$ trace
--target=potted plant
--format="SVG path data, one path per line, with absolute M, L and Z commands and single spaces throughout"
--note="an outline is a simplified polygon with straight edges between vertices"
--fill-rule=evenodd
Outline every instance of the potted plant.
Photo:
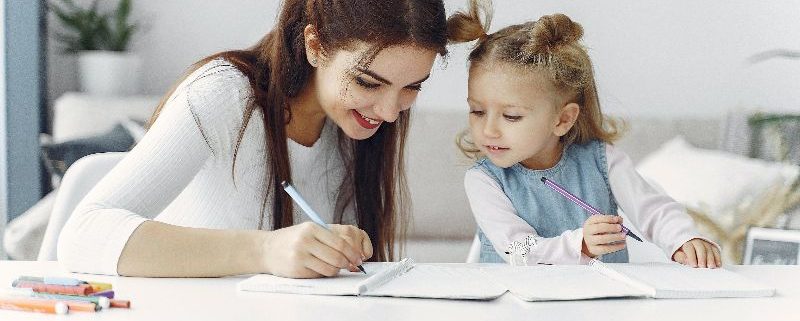
M 64 27 L 66 32 L 58 32 L 53 36 L 64 45 L 65 52 L 78 54 L 81 90 L 85 92 L 98 95 L 129 95 L 139 93 L 139 77 L 141 65 L 141 59 L 136 55 L 127 51 L 132 37 L 138 29 L 137 25 L 129 21 L 131 6 L 131 0 L 120 0 L 115 9 L 109 12 L 102 12 L 98 7 L 98 0 L 94 0 L 88 8 L 84 8 L 78 5 L 72 0 L 59 0 L 61 5 L 51 2 L 47 5 Z

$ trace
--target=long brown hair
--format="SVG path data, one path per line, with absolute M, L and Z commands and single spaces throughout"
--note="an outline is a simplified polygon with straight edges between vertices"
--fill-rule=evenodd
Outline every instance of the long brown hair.
M 538 21 L 532 21 L 506 27 L 492 34 L 487 34 L 491 16 L 491 5 L 488 1 L 471 0 L 467 11 L 454 13 L 448 20 L 448 29 L 450 41 L 461 42 L 478 41 L 468 58 L 471 70 L 488 61 L 499 61 L 512 64 L 524 71 L 543 76 L 556 88 L 561 99 L 559 107 L 573 102 L 580 106 L 580 112 L 575 124 L 566 135 L 561 137 L 561 142 L 566 146 L 572 143 L 582 144 L 594 138 L 611 144 L 621 135 L 624 125 L 621 121 L 602 114 L 591 60 L 585 47 L 579 42 L 583 35 L 583 27 L 562 13 L 542 16 Z M 469 156 L 476 156 L 478 151 L 463 133 L 456 139 L 462 151 Z M 485 16 L 482 22 L 481 13 Z
M 272 196 L 272 230 L 293 225 L 292 200 L 280 190 L 281 181 L 291 181 L 291 171 L 288 154 L 286 127 L 291 117 L 290 99 L 297 96 L 308 81 L 313 69 L 306 57 L 304 29 L 309 24 L 316 28 L 324 52 L 331 55 L 357 40 L 370 44 L 372 48 L 361 62 L 367 64 L 383 49 L 394 45 L 411 44 L 431 49 L 446 56 L 446 17 L 443 2 L 439 0 L 374 1 L 370 0 L 284 0 L 275 27 L 254 46 L 248 49 L 223 52 L 207 57 L 192 65 L 186 75 L 214 59 L 223 58 L 240 70 L 249 80 L 253 93 L 252 102 L 246 108 L 234 151 L 234 162 L 247 125 L 255 110 L 260 109 L 263 119 L 268 159 L 268 176 L 265 180 L 265 192 L 258 229 L 263 228 L 267 200 Z M 341 222 L 344 210 L 355 202 L 356 224 L 368 233 L 375 251 L 372 260 L 385 261 L 395 257 L 395 238 L 399 237 L 402 246 L 407 227 L 409 202 L 404 167 L 404 147 L 409 124 L 409 111 L 404 111 L 394 123 L 384 123 L 372 137 L 362 140 L 349 139 L 339 128 L 339 152 L 344 162 L 346 173 L 339 189 L 334 222 Z M 162 100 L 151 119 L 153 123 L 180 80 Z

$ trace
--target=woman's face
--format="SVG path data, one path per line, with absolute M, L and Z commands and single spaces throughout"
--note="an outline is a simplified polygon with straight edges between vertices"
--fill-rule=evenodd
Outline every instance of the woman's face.
M 366 43 L 357 43 L 349 49 L 343 49 L 319 62 L 313 77 L 318 102 L 326 114 L 351 138 L 359 140 L 371 137 L 384 122 L 393 122 L 399 117 L 399 113 L 411 107 L 421 89 L 422 83 L 428 78 L 437 53 L 433 50 L 411 45 L 401 45 L 383 48 L 367 66 L 362 64 L 362 59 L 370 48 Z

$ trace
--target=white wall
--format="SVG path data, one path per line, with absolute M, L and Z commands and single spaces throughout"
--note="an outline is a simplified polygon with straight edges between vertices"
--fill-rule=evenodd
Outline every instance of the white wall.
M 747 57 L 761 51 L 776 48 L 800 49 L 800 2 L 788 0 L 774 1 L 648 1 L 632 0 L 604 1 L 559 1 L 553 0 L 519 1 L 494 0 L 496 11 L 492 30 L 554 12 L 564 12 L 585 26 L 585 42 L 591 49 L 605 110 L 618 114 L 667 116 L 684 115 L 715 117 L 733 109 L 760 107 L 788 111 L 800 111 L 800 61 L 775 59 L 755 65 L 746 64 Z M 138 36 L 133 47 L 150 67 L 143 76 L 143 91 L 148 94 L 162 94 L 191 62 L 216 51 L 249 46 L 262 36 L 273 25 L 279 2 L 252 0 L 204 1 L 178 0 L 165 1 L 143 0 L 135 2 L 136 19 L 146 22 L 148 30 Z M 466 93 L 466 45 L 454 46 L 446 69 L 439 63 L 419 100 L 420 107 L 463 109 Z M 50 69 L 51 98 L 77 88 L 74 59 L 52 54 Z M 448 13 L 465 6 L 466 0 L 447 1 Z
M 247 0 L 215 1 L 173 0 L 168 1 L 150 0 L 133 1 L 134 11 L 132 20 L 143 22 L 143 30 L 135 37 L 131 49 L 142 57 L 148 68 L 141 77 L 143 93 L 152 94 L 163 94 L 190 64 L 206 56 L 219 51 L 249 47 L 261 38 L 273 25 L 279 5 L 279 1 Z M 59 49 L 61 45 L 51 38 L 49 45 L 49 72 L 50 102 L 66 91 L 78 89 L 77 60 L 74 56 L 63 54 Z M 63 30 L 55 17 L 50 15 L 49 26 L 50 30 Z M 106 7 L 113 7 L 118 1 L 100 1 Z M 79 0 L 75 3 L 90 3 L 90 0 Z

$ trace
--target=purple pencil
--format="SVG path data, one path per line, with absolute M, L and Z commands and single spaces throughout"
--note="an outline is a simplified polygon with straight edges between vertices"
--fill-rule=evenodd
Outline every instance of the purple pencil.
M 572 194 L 559 185 L 552 181 L 542 176 L 541 180 L 544 184 L 560 194 L 566 198 L 570 200 L 593 215 L 601 215 L 604 214 L 594 207 L 588 204 L 576 196 Z M 642 242 L 642 239 L 633 233 L 626 227 L 623 224 L 622 230 L 625 234 L 633 238 L 638 241 Z

